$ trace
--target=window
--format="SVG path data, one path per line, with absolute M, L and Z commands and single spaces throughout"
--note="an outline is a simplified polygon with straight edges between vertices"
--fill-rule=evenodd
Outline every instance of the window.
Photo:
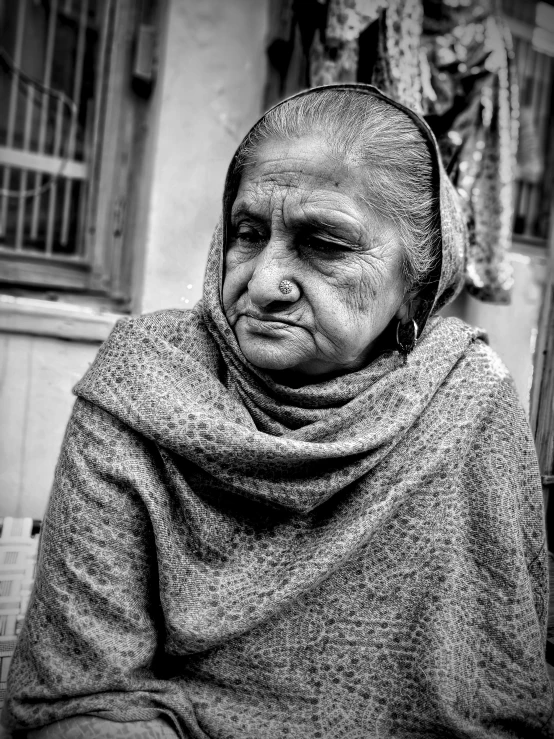
M 517 0 L 504 0 L 503 6 L 513 38 L 515 57 L 520 93 L 520 128 L 517 177 L 515 191 L 514 214 L 514 241 L 526 242 L 531 245 L 545 246 L 547 241 L 550 215 L 554 193 L 551 173 L 554 167 L 553 95 L 552 90 L 554 82 L 554 6 L 543 2 L 522 3 Z
M 126 209 L 136 101 L 130 90 L 130 53 L 136 14 L 137 0 L 0 0 L 0 141 L 0 285 L 85 292 L 125 302 L 129 291 L 129 260 L 125 258 L 123 223 Z

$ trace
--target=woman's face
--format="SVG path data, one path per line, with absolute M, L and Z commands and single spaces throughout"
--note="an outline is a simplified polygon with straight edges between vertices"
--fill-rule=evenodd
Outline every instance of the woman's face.
M 338 374 L 360 368 L 367 362 L 376 340 L 393 318 L 405 316 L 404 298 L 406 286 L 402 274 L 402 253 L 399 239 L 394 227 L 373 215 L 363 198 L 366 191 L 362 169 L 336 159 L 320 138 L 302 138 L 291 142 L 271 141 L 259 147 L 254 163 L 245 170 L 232 208 L 230 236 L 226 254 L 223 299 L 224 310 L 244 355 L 255 366 L 272 371 L 289 371 L 311 376 Z M 284 279 L 293 288 L 285 295 L 278 288 Z

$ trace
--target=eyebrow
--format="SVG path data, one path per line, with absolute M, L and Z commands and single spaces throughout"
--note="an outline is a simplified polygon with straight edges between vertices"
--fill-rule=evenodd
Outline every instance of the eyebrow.
M 231 218 L 237 218 L 241 216 L 247 216 L 254 219 L 258 220 L 262 220 L 264 217 L 261 211 L 257 211 L 255 207 L 248 206 L 245 202 L 241 202 L 237 205 L 237 201 L 234 202 L 231 208 Z
M 367 234 L 368 229 L 364 229 L 353 220 L 329 209 L 320 212 L 316 205 L 311 207 L 303 206 L 300 217 L 293 217 L 288 219 L 292 226 L 299 230 L 308 227 L 314 231 L 327 231 L 333 235 L 342 236 L 351 240 L 360 241 L 364 230 Z M 256 203 L 250 204 L 241 201 L 232 205 L 231 214 L 232 221 L 244 216 L 256 221 L 265 222 L 267 218 L 262 209 L 256 208 Z
M 338 212 L 330 210 L 318 211 L 317 207 L 308 208 L 306 206 L 302 211 L 302 217 L 296 225 L 301 229 L 307 225 L 314 232 L 323 232 L 339 239 L 343 238 L 351 243 L 361 244 L 366 240 L 369 235 L 369 229 L 364 225 Z

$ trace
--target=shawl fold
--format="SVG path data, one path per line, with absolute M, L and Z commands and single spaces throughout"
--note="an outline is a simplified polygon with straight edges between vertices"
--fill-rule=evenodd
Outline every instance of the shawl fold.
M 264 393 L 244 368 L 240 381 L 232 364 L 222 361 L 199 306 L 192 312 L 169 311 L 121 321 L 76 390 L 78 398 L 66 436 L 42 536 L 36 586 L 11 672 L 7 718 L 13 727 L 35 727 L 76 714 L 92 714 L 122 722 L 168 715 L 183 737 L 249 739 L 383 736 L 493 738 L 551 736 L 552 692 L 545 667 L 546 567 L 540 481 L 528 425 L 505 369 L 477 332 L 456 319 L 432 319 L 421 342 L 406 361 L 391 353 L 346 378 L 292 391 L 304 398 L 281 405 L 279 385 Z

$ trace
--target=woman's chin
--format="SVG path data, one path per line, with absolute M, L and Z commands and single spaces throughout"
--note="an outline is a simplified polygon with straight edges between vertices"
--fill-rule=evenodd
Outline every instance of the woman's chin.
M 310 348 L 303 340 L 305 336 L 298 336 L 298 331 L 287 325 L 276 322 L 260 321 L 244 317 L 239 320 L 234 328 L 236 337 L 243 355 L 253 365 L 261 369 L 269 371 L 279 371 L 292 370 L 307 359 L 309 360 Z
M 288 351 L 286 347 L 272 346 L 265 346 L 260 342 L 255 341 L 253 342 L 241 342 L 240 347 L 246 359 L 253 365 L 260 369 L 268 371 L 279 371 L 294 370 L 302 360 L 295 353 Z
M 337 370 L 336 366 L 329 366 L 310 356 L 302 356 L 284 346 L 266 346 L 257 341 L 251 342 L 238 342 L 245 357 L 251 364 L 260 369 L 272 373 L 278 373 L 275 378 L 278 382 L 292 386 L 298 386 L 319 381 L 323 378 L 336 374 Z

